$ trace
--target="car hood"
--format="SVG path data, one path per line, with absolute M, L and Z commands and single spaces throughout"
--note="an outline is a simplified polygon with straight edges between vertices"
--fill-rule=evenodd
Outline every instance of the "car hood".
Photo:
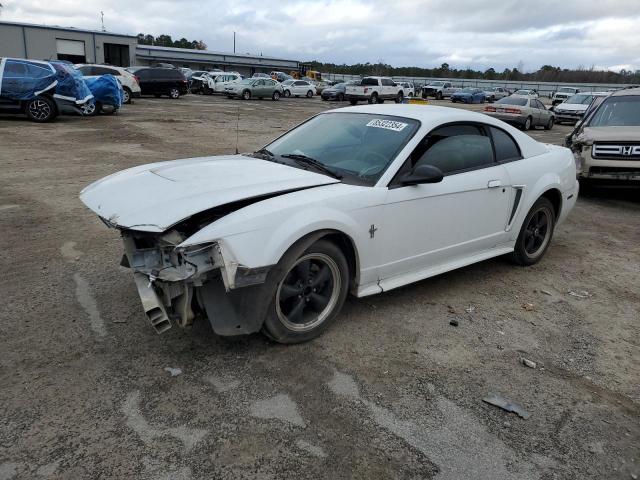
M 640 127 L 585 127 L 580 134 L 576 137 L 576 141 L 579 141 L 585 144 L 590 145 L 596 142 L 614 142 L 627 143 L 640 141 Z
M 588 107 L 588 105 L 582 104 L 572 104 L 562 103 L 559 105 L 555 107 L 556 111 L 580 112 L 585 112 Z
M 193 215 L 215 207 L 238 201 L 340 182 L 330 177 L 301 169 L 241 155 L 197 158 L 164 162 L 136 167 L 113 174 L 89 185 L 80 194 L 80 198 L 89 208 L 114 227 L 154 232 L 162 232 L 179 222 Z

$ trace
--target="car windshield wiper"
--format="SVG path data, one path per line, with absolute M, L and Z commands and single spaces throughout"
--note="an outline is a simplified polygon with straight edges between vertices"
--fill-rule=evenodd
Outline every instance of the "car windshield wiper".
M 317 160 L 302 154 L 284 154 L 280 156 L 283 158 L 288 158 L 292 159 L 297 163 L 304 166 L 311 166 L 327 175 L 339 180 L 343 178 L 342 176 L 331 169 L 325 165 L 321 162 Z
M 255 156 L 256 155 L 267 156 L 271 158 L 275 158 L 275 156 L 271 151 L 266 148 L 262 148 L 254 153 Z

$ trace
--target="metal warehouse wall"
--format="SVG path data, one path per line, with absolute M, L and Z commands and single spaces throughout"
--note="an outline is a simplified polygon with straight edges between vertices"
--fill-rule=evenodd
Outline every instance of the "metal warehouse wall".
M 135 57 L 135 49 L 138 41 L 135 37 L 115 35 L 98 32 L 90 32 L 79 30 L 24 25 L 8 24 L 0 22 L 0 56 L 28 58 L 44 60 L 57 59 L 56 39 L 83 41 L 85 46 L 85 54 L 87 62 L 94 63 L 104 63 L 104 43 L 110 43 L 129 46 L 129 63 L 133 64 Z

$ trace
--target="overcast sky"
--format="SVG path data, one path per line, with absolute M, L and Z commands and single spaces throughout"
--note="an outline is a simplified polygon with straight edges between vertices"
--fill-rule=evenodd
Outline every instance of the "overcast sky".
M 492 66 L 498 70 L 523 64 L 524 71 L 533 71 L 545 64 L 570 68 L 581 66 L 612 69 L 640 69 L 640 0 L 543 0 L 527 1 L 503 0 L 236 0 L 0 0 L 4 6 L 0 20 L 6 20 L 93 29 L 100 29 L 100 10 L 104 11 L 106 30 L 121 33 L 169 34 L 174 38 L 203 39 L 211 50 L 233 51 L 232 31 L 237 31 L 237 51 L 309 61 L 314 59 L 337 63 L 376 62 L 380 60 L 395 66 L 414 66 L 433 67 L 445 62 L 458 68 L 485 69 Z

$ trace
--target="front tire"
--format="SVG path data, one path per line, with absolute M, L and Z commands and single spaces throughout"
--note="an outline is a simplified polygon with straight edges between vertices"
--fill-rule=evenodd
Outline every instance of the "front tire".
M 242 94 L 242 99 L 245 100 L 250 100 L 251 98 L 251 92 L 248 90 L 244 90 Z
M 341 102 L 344 101 L 344 95 L 341 93 L 339 93 L 337 97 L 337 101 Z
M 512 254 L 512 260 L 519 265 L 526 266 L 533 265 L 542 259 L 550 243 L 553 233 L 556 219 L 554 207 L 550 201 L 545 197 L 540 197 L 534 204 L 526 216 L 523 223 Z
M 285 90 L 284 93 L 285 98 L 289 98 L 291 96 L 291 92 L 289 90 Z
M 319 240 L 299 255 L 294 251 L 287 252 L 275 268 L 280 276 L 267 280 L 275 283 L 276 288 L 263 327 L 263 333 L 279 343 L 298 343 L 310 340 L 318 336 L 329 327 L 339 313 L 347 296 L 349 285 L 349 270 L 348 263 L 343 253 L 334 243 L 324 240 Z
M 306 95 L 307 97 L 308 98 L 312 98 L 313 96 L 313 91 L 309 90 Z
M 377 93 L 374 92 L 371 96 L 369 100 L 369 103 L 372 104 L 379 104 L 378 97 Z
M 550 117 L 549 121 L 548 122 L 544 127 L 545 130 L 550 130 L 553 128 L 554 124 L 554 117 Z
M 272 96 L 272 100 L 277 101 L 280 99 L 280 93 L 278 91 L 274 91 L 273 95 Z
M 51 100 L 45 97 L 38 97 L 28 101 L 25 105 L 24 111 L 28 118 L 32 121 L 39 123 L 44 123 L 52 121 L 58 114 L 55 103 Z
M 171 88 L 169 92 L 169 97 L 172 99 L 179 99 L 180 95 L 180 93 L 179 89 L 174 87 L 175 88 Z
M 443 95 L 442 92 L 437 92 L 435 96 L 435 97 L 437 100 L 441 100 L 443 99 Z

